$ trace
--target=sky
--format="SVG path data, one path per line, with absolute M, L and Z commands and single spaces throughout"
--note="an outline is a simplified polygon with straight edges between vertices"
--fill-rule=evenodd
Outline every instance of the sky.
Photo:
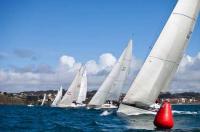
M 144 60 L 150 51 L 150 47 L 152 47 L 160 33 L 173 9 L 176 4 L 177 0 L 128 0 L 124 1 L 120 0 L 70 0 L 18 0 L 1 0 L 0 3 L 0 91 L 14 92 L 36 90 L 58 89 L 59 85 L 64 85 L 65 90 L 69 86 L 80 64 L 87 64 L 89 72 L 89 90 L 97 89 L 105 78 L 127 44 L 129 39 L 133 39 L 133 61 L 131 73 L 124 89 L 127 90 L 137 73 L 141 67 Z M 200 17 L 197 22 L 188 47 L 178 72 L 172 83 L 171 88 L 171 92 L 193 91 L 200 92 Z

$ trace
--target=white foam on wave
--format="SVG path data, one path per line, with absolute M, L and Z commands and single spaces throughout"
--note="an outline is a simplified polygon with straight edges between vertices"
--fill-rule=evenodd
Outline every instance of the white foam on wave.
M 181 111 L 173 110 L 172 113 L 175 114 L 187 114 L 194 115 L 192 114 L 197 114 L 200 112 L 188 111 Z M 133 113 L 129 114 L 134 116 L 135 115 L 155 115 L 158 113 L 156 112 L 149 111 L 147 112 L 135 113 Z M 102 112 L 102 114 L 103 114 L 103 113 Z
M 34 105 L 30 104 L 26 106 L 30 107 L 34 107 Z
M 156 112 L 149 111 L 147 112 L 136 113 L 132 113 L 129 115 L 156 115 Z
M 198 114 L 198 112 L 186 111 L 179 111 L 173 110 L 173 112 L 172 110 L 173 114 Z
M 92 109 L 90 107 L 86 107 L 87 110 Z
M 110 112 L 106 110 L 107 111 L 103 111 L 100 115 L 101 116 L 106 116 L 112 114 L 112 111 Z

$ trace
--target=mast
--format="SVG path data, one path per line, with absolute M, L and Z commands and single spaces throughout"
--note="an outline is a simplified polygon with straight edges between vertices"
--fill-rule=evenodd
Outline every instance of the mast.
M 170 83 L 173 77 L 177 70 L 179 64 L 182 58 L 184 51 L 187 46 L 193 30 L 196 21 L 199 13 L 200 7 L 200 0 L 178 0 L 177 4 L 169 18 L 154 46 L 142 67 L 136 78 L 132 84 L 123 101 L 123 102 L 118 111 L 126 114 L 128 110 L 130 113 L 130 108 L 126 109 L 125 110 L 125 106 L 133 106 L 137 107 L 137 105 L 148 106 L 154 103 L 159 95 L 161 91 L 168 89 Z

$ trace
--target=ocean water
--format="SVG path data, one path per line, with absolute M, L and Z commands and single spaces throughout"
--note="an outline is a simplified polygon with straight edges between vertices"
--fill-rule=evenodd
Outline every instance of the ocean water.
M 180 131 L 186 131 L 184 132 L 193 131 L 200 132 L 200 105 L 176 105 L 172 106 L 174 111 L 174 117 L 175 125 L 173 129 L 169 130 L 158 130 L 154 127 L 153 122 L 155 115 L 141 115 L 126 117 L 122 117 L 117 115 L 116 111 L 110 111 L 90 109 L 86 109 L 82 108 L 81 109 L 73 108 L 75 109 L 57 108 L 34 106 L 35 107 L 20 106 L 16 106 L 0 105 L 0 131 L 3 132 L 47 132 L 85 132 L 98 132 L 102 131 L 119 132 L 123 131 L 127 132 L 136 131 Z

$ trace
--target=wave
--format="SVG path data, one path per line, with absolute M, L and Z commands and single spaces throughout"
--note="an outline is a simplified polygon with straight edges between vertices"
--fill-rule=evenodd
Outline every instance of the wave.
M 93 108 L 96 110 L 100 110 L 102 108 L 99 107 L 97 108 Z
M 106 110 L 107 111 L 103 111 L 100 115 L 101 116 L 107 116 L 113 113 L 111 110 L 110 112 Z
M 193 114 L 191 115 L 195 114 L 198 114 L 198 112 L 190 111 L 181 111 L 173 110 L 173 112 L 172 110 L 173 114 Z
M 180 114 L 189 115 L 193 115 L 200 114 L 200 112 L 190 111 L 184 111 L 172 110 L 172 113 L 175 114 Z M 146 111 L 145 112 L 137 113 L 132 113 L 130 114 L 134 116 L 141 115 L 156 115 L 157 113 L 158 112 Z M 119 112 L 118 114 L 120 114 Z M 104 112 L 105 112 L 105 111 L 104 110 Z M 103 113 L 102 112 L 102 114 L 103 114 Z
M 190 111 L 184 111 L 172 110 L 172 113 L 175 114 L 183 114 L 188 115 L 186 114 L 191 115 L 198 114 L 198 112 Z M 134 115 L 149 114 L 152 115 L 156 115 L 156 112 L 154 112 L 148 111 L 150 112 L 136 113 Z
M 78 132 L 82 132 L 83 130 L 81 128 L 73 126 L 66 125 L 62 125 L 58 124 L 56 126 L 49 128 L 45 128 L 44 131 L 45 129 L 49 131 L 54 131 L 52 130 L 57 131 L 67 131 L 65 130 L 70 131 L 75 132 L 73 131 Z
M 91 121 L 91 122 L 86 125 L 88 126 L 103 126 L 104 124 L 97 121 Z

